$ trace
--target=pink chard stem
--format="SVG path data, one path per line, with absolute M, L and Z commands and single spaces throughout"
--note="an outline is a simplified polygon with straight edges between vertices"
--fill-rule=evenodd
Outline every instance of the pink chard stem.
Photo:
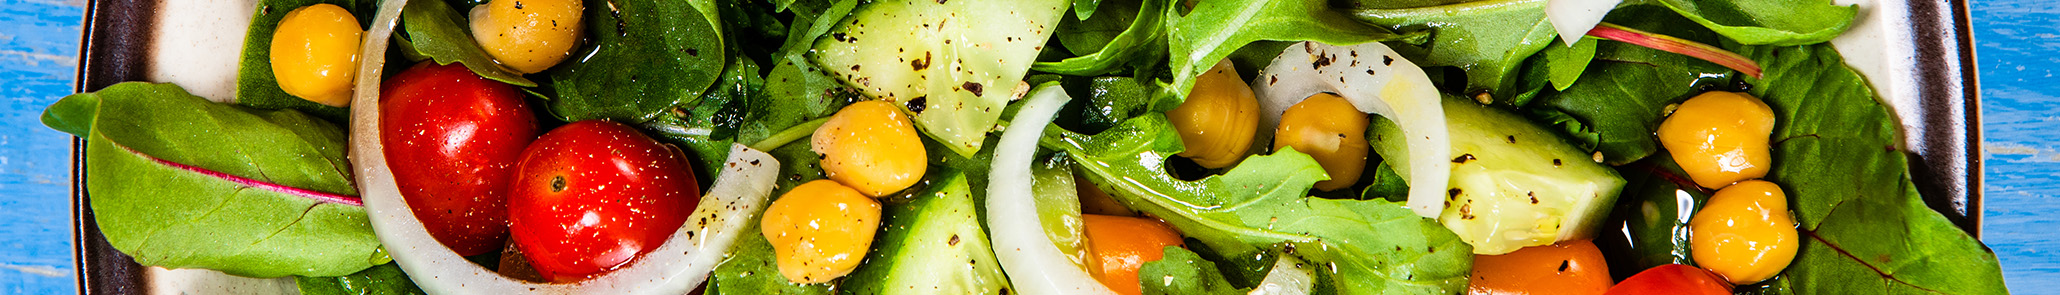
M 149 159 L 157 163 L 178 169 L 228 181 L 236 184 L 263 190 L 315 200 L 320 202 L 333 203 L 354 206 L 363 206 L 362 200 L 356 196 L 344 195 L 312 190 L 293 187 L 247 178 L 194 166 L 174 162 L 146 155 L 131 149 L 127 151 Z
M 1743 73 L 1756 78 L 1762 77 L 1762 68 L 1753 60 L 1738 54 L 1706 44 L 1638 30 L 1609 23 L 1602 23 L 1589 31 L 1587 35 L 1689 56 L 1705 60 Z

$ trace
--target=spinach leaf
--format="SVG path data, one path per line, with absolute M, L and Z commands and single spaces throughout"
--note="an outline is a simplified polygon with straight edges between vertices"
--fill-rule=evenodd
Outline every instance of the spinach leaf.
M 1893 114 L 1858 73 L 1849 68 L 1829 43 L 1796 47 L 1742 46 L 1732 50 L 1757 61 L 1767 69 L 1763 79 L 1747 79 L 1758 87 L 1749 92 L 1765 100 L 1776 111 L 1777 125 L 1773 135 L 1775 165 L 1766 178 L 1785 187 L 1805 241 L 1782 279 L 1769 283 L 1777 290 L 1806 294 L 1855 293 L 2006 294 L 1996 256 L 1986 247 L 1937 212 L 1926 206 L 1911 180 L 1906 155 L 1901 149 L 1900 127 Z
M 1546 68 L 1548 72 L 1548 79 L 1555 90 L 1563 91 L 1572 86 L 1596 56 L 1596 47 L 1600 40 L 1589 38 L 1584 38 L 1571 46 L 1550 46 L 1541 53 L 1546 59 Z
M 536 83 L 525 78 L 519 73 L 500 65 L 474 40 L 469 29 L 468 18 L 443 1 L 410 1 L 401 16 L 405 32 L 405 42 L 413 51 L 431 59 L 441 66 L 458 62 L 482 77 L 522 87 L 536 87 Z
M 1467 79 L 1462 91 L 1469 93 L 1486 91 L 1496 97 L 1510 97 L 1524 91 L 1516 88 L 1512 79 L 1519 72 L 1524 60 L 1554 43 L 1557 34 L 1545 17 L 1543 6 L 1547 0 L 1485 0 L 1468 2 L 1454 2 L 1442 5 L 1399 8 L 1385 8 L 1375 5 L 1364 5 L 1351 11 L 1355 18 L 1377 25 L 1398 30 L 1430 29 L 1434 31 L 1428 41 L 1419 46 L 1390 42 L 1391 46 L 1419 65 L 1426 67 L 1452 66 L 1463 70 Z
M 414 284 L 398 265 L 390 263 L 373 267 L 350 275 L 335 277 L 296 277 L 297 288 L 302 295 L 393 295 L 426 294 Z
M 1691 256 L 1689 224 L 1692 217 L 1708 199 L 1712 193 L 1691 182 L 1669 154 L 1663 151 L 1641 161 L 1619 167 L 1620 174 L 1625 176 L 1627 184 L 1604 227 L 1619 230 L 1603 231 L 1594 241 L 1608 259 L 1611 272 L 1615 277 L 1629 277 L 1649 268 L 1670 264 L 1695 264 Z
M 1802 45 L 1826 42 L 1846 31 L 1852 24 L 1857 12 L 1857 5 L 1835 5 L 1829 0 L 1722 0 L 1652 0 L 1699 24 L 1740 43 L 1750 45 Z
M 370 0 L 264 0 L 259 2 L 256 10 L 251 19 L 251 24 L 246 34 L 238 70 L 236 100 L 237 104 L 264 109 L 294 109 L 333 121 L 346 121 L 347 109 L 323 105 L 288 94 L 279 86 L 271 65 L 270 50 L 272 38 L 281 20 L 292 10 L 314 4 L 335 4 L 353 13 L 359 21 L 368 21 L 371 13 L 376 10 L 376 1 Z
M 697 175 L 713 176 L 718 173 L 740 128 L 749 121 L 755 104 L 766 102 L 765 81 L 759 75 L 759 67 L 748 58 L 734 58 L 722 74 L 721 81 L 701 97 L 657 114 L 654 118 L 641 124 L 644 129 L 652 131 L 657 137 L 682 146 L 693 153 L 700 164 L 695 166 Z
M 1183 101 L 1198 76 L 1245 45 L 1260 41 L 1314 41 L 1337 45 L 1349 45 L 1369 42 L 1402 40 L 1422 37 L 1422 34 L 1398 34 L 1383 28 L 1360 24 L 1347 15 L 1331 8 L 1326 0 L 1209 0 L 1199 2 L 1184 16 L 1170 13 L 1166 16 L 1172 86 L 1162 88 L 1164 99 L 1152 105 L 1155 111 L 1169 110 Z
M 553 114 L 565 121 L 607 119 L 627 123 L 645 122 L 682 103 L 700 97 L 718 80 L 727 62 L 726 45 L 714 10 L 707 0 L 675 1 L 639 1 L 605 0 L 590 4 L 584 15 L 591 45 L 575 54 L 576 58 L 555 67 L 549 72 L 558 96 L 546 103 Z
M 1245 292 L 1231 285 L 1219 271 L 1214 263 L 1191 251 L 1176 246 L 1164 247 L 1162 259 L 1144 263 L 1138 274 L 1144 294 L 1185 295 L 1220 294 L 1226 295 L 1235 294 L 1245 294 Z
M 1341 293 L 1360 294 L 1397 293 L 1455 293 L 1465 288 L 1472 259 L 1471 248 L 1437 222 L 1417 216 L 1399 203 L 1382 200 L 1341 200 L 1314 198 L 1306 195 L 1312 183 L 1328 178 L 1314 159 L 1291 149 L 1249 158 L 1224 174 L 1193 181 L 1180 180 L 1163 171 L 1166 161 L 1183 149 L 1177 133 L 1163 115 L 1154 113 L 1136 117 L 1094 136 L 1083 135 L 1051 128 L 1039 142 L 1042 147 L 1068 152 L 1076 164 L 1075 169 L 1125 205 L 1164 219 L 1185 235 L 1228 257 L 1256 254 L 1278 246 L 1312 264 L 1333 266 L 1320 271 Z
M 1599 42 L 1595 59 L 1583 71 L 1581 80 L 1558 92 L 1548 92 L 1526 102 L 1533 119 L 1560 126 L 1586 148 L 1601 152 L 1610 165 L 1624 165 L 1646 157 L 1660 149 L 1654 133 L 1667 111 L 1667 107 L 1700 93 L 1706 88 L 1729 85 L 1738 76 L 1735 71 L 1700 59 L 1620 42 Z M 1672 25 L 1686 23 L 1668 11 L 1650 5 L 1619 8 L 1610 18 L 1611 22 L 1642 29 L 1650 28 L 1659 33 L 1700 42 L 1715 42 L 1720 36 L 1699 27 Z
M 100 229 L 115 248 L 135 258 L 139 264 L 172 268 L 206 268 L 246 277 L 315 276 L 341 276 L 389 261 L 368 224 L 366 212 L 350 194 L 355 194 L 345 148 L 346 132 L 338 126 L 293 110 L 268 111 L 215 103 L 190 94 L 176 85 L 130 82 L 110 86 L 98 92 L 75 94 L 61 99 L 44 112 L 43 121 L 48 126 L 86 139 L 87 187 Z
M 727 256 L 716 268 L 710 276 L 706 294 L 833 294 L 833 284 L 794 284 L 780 274 L 774 253 L 769 242 L 760 232 L 759 224 L 754 222 L 741 231 L 748 234 L 740 235 Z M 776 182 L 776 189 L 771 195 L 776 199 L 795 187 L 806 182 L 826 178 L 817 164 L 819 157 L 805 144 L 790 144 L 767 152 L 780 160 L 782 176 Z

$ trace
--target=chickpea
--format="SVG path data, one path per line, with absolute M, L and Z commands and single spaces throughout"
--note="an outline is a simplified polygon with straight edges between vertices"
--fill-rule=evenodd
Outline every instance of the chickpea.
M 470 26 L 475 40 L 499 63 L 521 73 L 535 73 L 547 69 L 569 57 L 583 31 L 582 14 L 583 7 L 580 0 L 495 0 L 472 9 Z
M 1182 246 L 1183 241 L 1180 235 L 1161 221 L 1146 218 L 1083 214 L 1083 225 L 1090 253 L 1088 262 L 1090 273 L 1117 294 L 1141 294 L 1141 289 L 1138 272 L 1145 263 L 1162 259 L 1165 246 Z
M 1243 159 L 1250 148 L 1256 129 L 1259 116 L 1258 102 L 1252 90 L 1241 80 L 1232 64 L 1226 60 L 1217 64 L 1209 71 L 1198 77 L 1186 101 L 1165 114 L 1178 132 L 1184 144 L 1185 150 L 1177 155 L 1189 158 L 1205 168 L 1219 168 L 1231 166 Z
M 350 104 L 356 72 L 358 68 L 360 43 L 363 32 L 358 22 L 351 13 L 334 4 L 316 4 L 292 10 L 283 17 L 274 33 L 269 53 L 273 73 L 281 89 L 288 94 L 328 106 L 346 107 Z
M 1769 138 L 1775 123 L 1774 114 L 1770 107 L 1758 99 L 1747 94 L 1734 92 L 1707 92 L 1683 102 L 1674 113 L 1661 124 L 1657 132 L 1659 141 L 1673 156 L 1675 160 L 1698 185 L 1708 188 L 1720 188 L 1737 181 L 1765 177 L 1771 166 Z
M 851 187 L 868 196 L 878 197 L 902 190 L 918 182 L 926 172 L 928 161 L 924 147 L 908 118 L 894 105 L 884 101 L 875 100 L 854 103 L 839 111 L 813 133 L 812 149 L 823 156 L 820 164 L 828 177 Z
M 881 219 L 881 205 L 873 199 L 863 196 L 851 188 L 830 180 L 815 180 L 796 187 L 775 200 L 765 211 L 761 226 L 762 232 L 773 248 L 779 270 L 789 281 L 802 284 L 826 282 L 851 273 L 866 256 Z
M 1790 215 L 1784 193 L 1779 185 L 1761 180 L 1747 180 L 1729 186 L 1716 192 L 1693 217 L 1690 223 L 1691 256 L 1699 266 L 1723 276 L 1732 283 L 1741 285 L 1755 283 L 1774 276 L 1786 268 L 1795 257 L 1799 241 L 1796 223 Z
M 1319 93 L 1285 110 L 1280 124 L 1275 132 L 1274 149 L 1279 150 L 1285 147 L 1292 147 L 1297 151 L 1307 154 L 1319 162 L 1331 179 L 1314 184 L 1318 190 L 1329 191 L 1347 187 L 1357 182 L 1367 160 L 1370 144 L 1364 137 L 1369 121 L 1367 114 L 1360 112 L 1344 98 L 1330 93 Z

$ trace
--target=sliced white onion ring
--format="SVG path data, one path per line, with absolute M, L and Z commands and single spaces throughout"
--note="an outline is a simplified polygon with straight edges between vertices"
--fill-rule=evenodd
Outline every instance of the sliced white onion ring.
M 1043 229 L 1033 193 L 1033 176 L 1031 168 L 1039 139 L 1060 108 L 1071 99 L 1060 86 L 1047 85 L 1034 90 L 998 141 L 990 174 L 987 200 L 989 233 L 999 262 L 1018 294 L 1034 295 L 1063 294 L 1116 294 L 1074 263 L 1057 248 Z
M 1260 102 L 1262 124 L 1256 129 L 1257 143 L 1270 142 L 1285 110 L 1315 94 L 1330 93 L 1342 96 L 1362 112 L 1378 114 L 1396 122 L 1406 136 L 1407 155 L 1382 155 L 1390 159 L 1409 159 L 1394 162 L 1400 175 L 1406 178 L 1410 188 L 1407 206 L 1420 216 L 1436 218 L 1444 208 L 1443 200 L 1450 176 L 1450 143 L 1439 94 L 1422 69 L 1381 43 L 1373 42 L 1349 46 L 1337 46 L 1305 41 L 1297 46 L 1290 46 L 1272 61 L 1251 84 Z
M 738 235 L 762 212 L 778 174 L 778 161 L 766 153 L 734 144 L 720 175 L 683 227 L 658 248 L 625 266 L 596 278 L 569 284 L 534 283 L 505 277 L 466 260 L 431 237 L 402 198 L 382 151 L 379 125 L 380 71 L 384 62 L 384 52 L 400 11 L 408 0 L 385 0 L 365 38 L 352 111 L 351 158 L 360 192 L 368 209 L 372 225 L 385 250 L 418 286 L 432 294 L 685 294 L 700 286 L 730 248 Z

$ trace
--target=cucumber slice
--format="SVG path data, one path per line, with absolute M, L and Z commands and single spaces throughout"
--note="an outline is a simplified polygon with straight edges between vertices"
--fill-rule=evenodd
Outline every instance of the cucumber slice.
M 1443 209 L 1438 220 L 1473 247 L 1475 254 L 1503 254 L 1525 247 L 1551 244 L 1560 241 L 1592 238 L 1626 182 L 1615 170 L 1594 161 L 1592 155 L 1575 147 L 1556 133 L 1515 114 L 1452 96 L 1445 96 L 1442 103 L 1450 134 L 1452 171 Z M 1388 159 L 1407 159 L 1407 150 L 1401 132 L 1393 122 L 1383 119 L 1372 122 L 1368 134 L 1373 150 Z M 1394 171 L 1406 178 L 1411 171 L 1407 167 L 1411 161 L 1383 161 L 1395 167 Z
M 904 195 L 906 203 L 890 204 L 874 248 L 860 267 L 839 286 L 842 294 L 1002 294 L 1013 293 L 995 258 L 985 230 L 980 224 L 968 182 L 964 175 L 954 171 L 935 171 L 928 187 L 913 195 Z
M 860 7 L 814 44 L 809 56 L 819 66 L 868 97 L 893 102 L 912 114 L 918 127 L 956 153 L 969 156 L 980 150 L 986 134 L 993 129 L 1006 103 L 1021 91 L 1019 84 L 1071 2 L 1062 0 L 982 1 L 881 0 Z

